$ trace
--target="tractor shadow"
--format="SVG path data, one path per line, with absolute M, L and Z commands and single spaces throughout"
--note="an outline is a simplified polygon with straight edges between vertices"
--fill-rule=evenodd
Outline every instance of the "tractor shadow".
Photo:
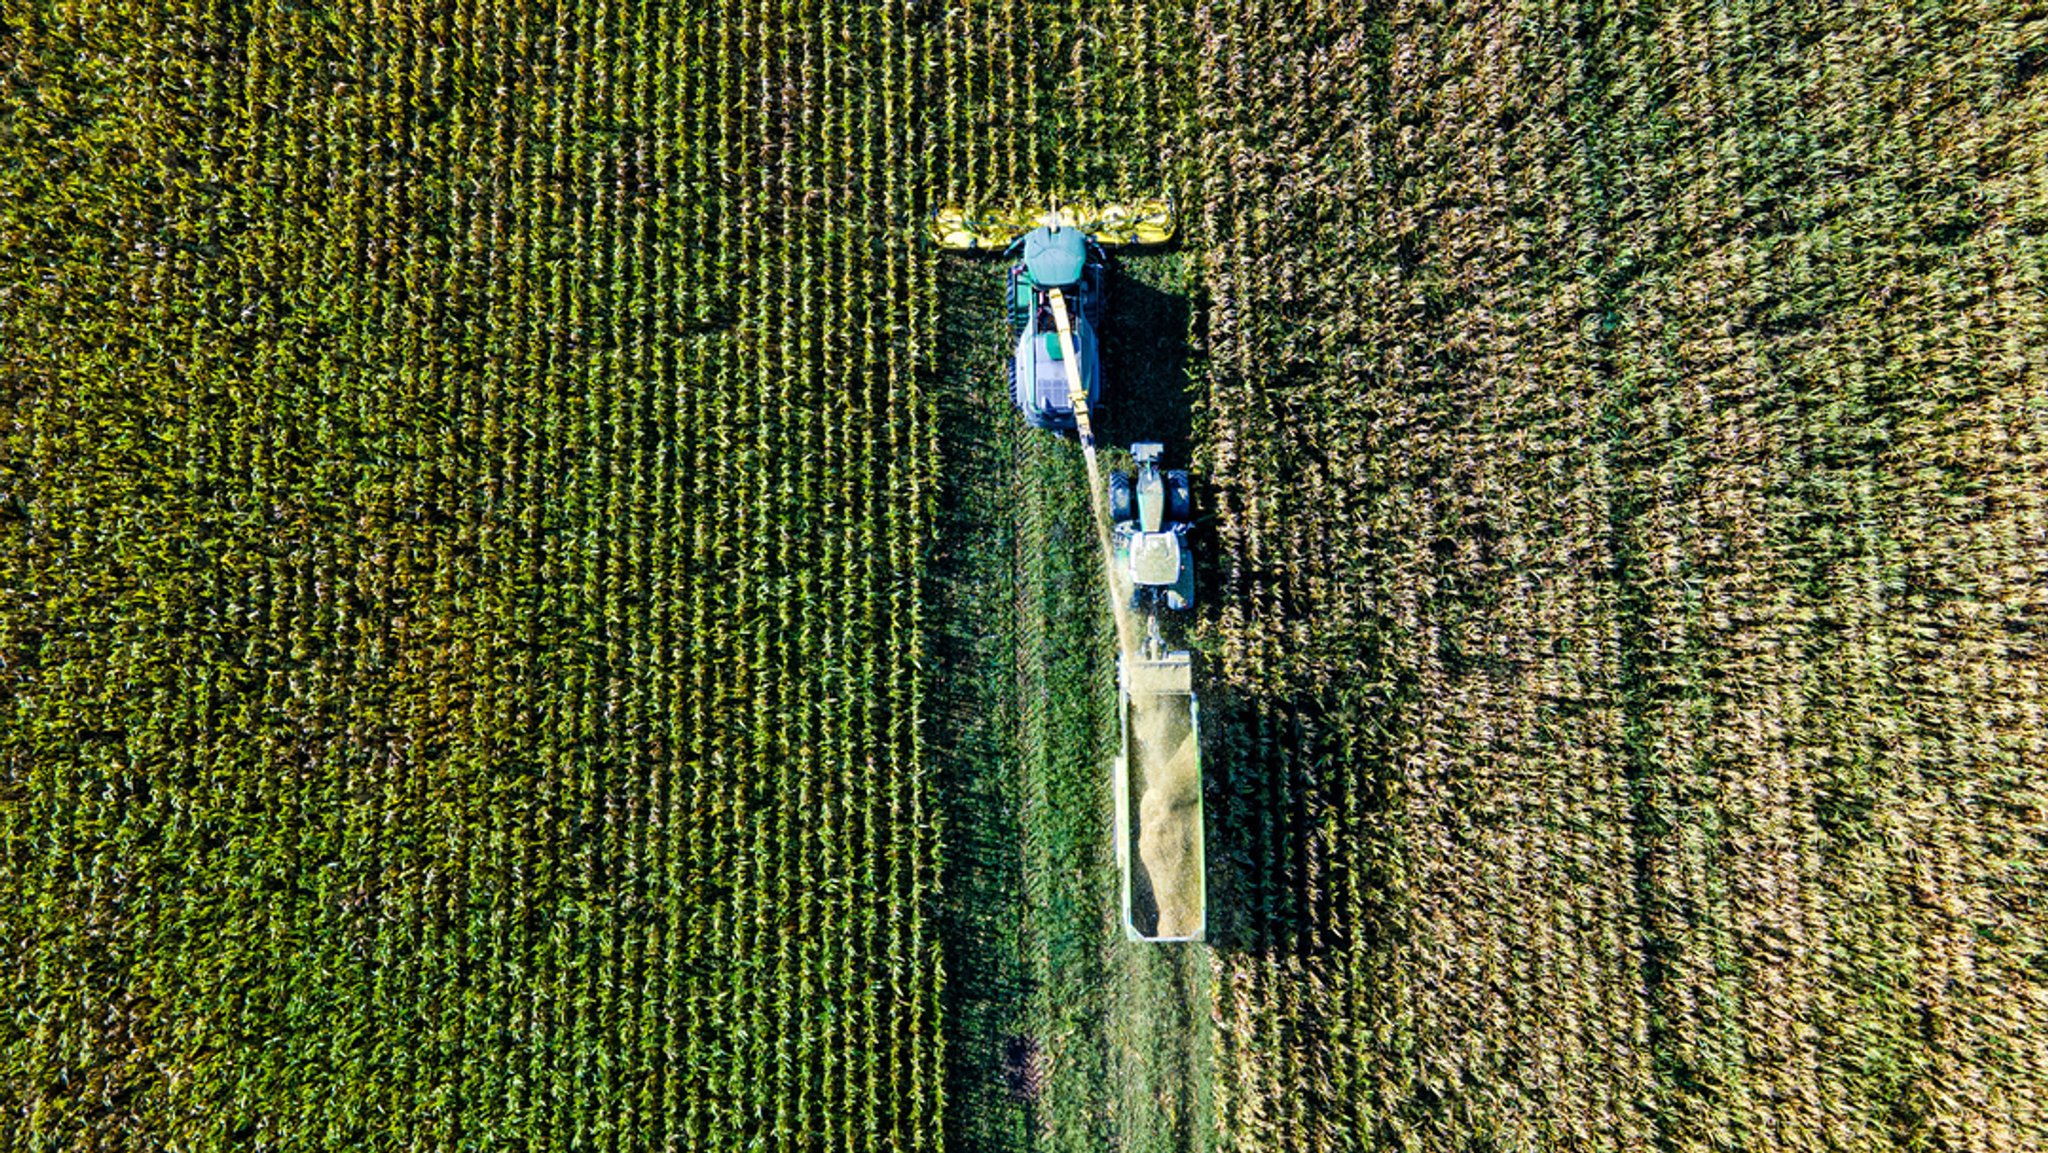
M 1205 690 L 1203 743 L 1210 945 L 1221 951 L 1307 961 L 1333 954 L 1389 948 L 1398 919 L 1399 750 L 1390 735 L 1376 728 L 1373 715 L 1388 711 L 1383 703 L 1352 699 L 1343 687 L 1299 692 L 1232 689 L 1213 682 Z

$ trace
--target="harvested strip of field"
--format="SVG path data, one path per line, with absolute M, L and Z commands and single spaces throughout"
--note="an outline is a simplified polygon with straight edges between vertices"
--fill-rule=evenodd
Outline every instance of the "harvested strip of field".
M 943 430 L 937 551 L 947 613 L 933 616 L 941 693 L 959 705 L 936 718 L 927 746 L 947 827 L 942 930 L 947 962 L 947 1130 L 963 1148 L 1166 1150 L 1196 1147 L 1206 1139 L 1207 960 L 1125 943 L 1118 925 L 1109 782 L 1118 739 L 1113 629 L 1081 456 L 1074 444 L 1025 429 L 1008 399 L 1006 364 L 1015 338 L 1003 321 L 1002 262 L 949 259 L 943 273 L 938 395 Z M 1186 75 L 1199 49 L 1184 11 L 1147 3 L 1089 10 L 978 0 L 935 12 L 934 77 L 925 105 L 944 112 L 931 186 L 934 204 L 1028 203 L 1054 190 L 1132 196 L 1174 190 L 1189 147 Z M 1116 271 L 1103 347 L 1110 401 L 1095 412 L 1100 443 L 1164 440 L 1174 460 L 1187 460 L 1190 266 L 1178 253 L 1123 259 Z

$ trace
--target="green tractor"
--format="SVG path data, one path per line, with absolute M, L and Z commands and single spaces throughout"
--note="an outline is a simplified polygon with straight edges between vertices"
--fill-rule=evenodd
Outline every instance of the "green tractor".
M 1163 610 L 1181 612 L 1194 606 L 1195 590 L 1190 539 L 1192 512 L 1188 472 L 1181 470 L 1162 470 L 1158 464 L 1163 450 L 1161 444 L 1147 442 L 1132 444 L 1133 472 L 1115 471 L 1108 478 L 1114 564 L 1118 575 L 1130 584 L 1130 607 L 1149 616 Z

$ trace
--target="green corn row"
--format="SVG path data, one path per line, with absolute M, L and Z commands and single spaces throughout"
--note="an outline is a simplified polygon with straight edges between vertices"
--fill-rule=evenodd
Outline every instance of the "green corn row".
M 1216 961 L 1217 1124 L 1236 1148 L 2029 1146 L 2042 1138 L 2035 1013 L 2041 928 L 2023 893 L 2041 696 L 2032 635 L 2038 567 L 2039 360 L 2024 334 L 2038 331 L 2040 149 L 2039 24 L 2004 13 L 1666 5 L 1647 9 L 1394 5 L 1369 15 L 1312 4 L 1231 2 L 1202 15 L 1208 361 L 1201 431 L 1217 499 L 1225 581 L 1214 666 L 1239 696 L 1212 762 L 1227 775 L 1217 820 L 1232 940 Z
M 939 973 L 927 926 L 938 843 L 923 765 L 922 580 L 936 451 L 923 384 L 931 349 L 933 265 L 906 244 L 921 123 L 907 104 L 922 65 L 902 8 L 358 3 L 204 8 L 177 16 L 122 4 L 9 15 L 8 83 L 36 96 L 7 131 L 5 471 L 8 603 L 0 618 L 10 714 L 0 744 L 10 1014 L 0 1036 L 9 1148 L 120 1145 L 547 1148 L 927 1148 L 941 1143 Z

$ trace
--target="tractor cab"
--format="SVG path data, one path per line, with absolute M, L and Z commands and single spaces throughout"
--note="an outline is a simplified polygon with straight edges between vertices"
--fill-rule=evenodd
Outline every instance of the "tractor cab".
M 1104 259 L 1101 249 L 1077 228 L 1041 226 L 1028 232 L 1010 247 L 1014 260 L 1006 282 L 1008 313 L 1017 339 L 1011 367 L 1012 398 L 1027 421 L 1035 427 L 1064 431 L 1076 427 L 1063 352 L 1046 292 L 1059 288 L 1072 302 L 1072 337 L 1089 404 L 1093 406 L 1100 397 L 1101 370 L 1096 328 L 1102 318 Z
M 1023 262 L 1032 280 L 1039 287 L 1068 289 L 1079 282 L 1087 262 L 1086 241 L 1082 233 L 1073 228 L 1054 228 L 1042 226 L 1026 234 L 1020 242 Z
M 1147 442 L 1132 445 L 1134 472 L 1113 471 L 1108 481 L 1112 523 L 1112 545 L 1118 572 L 1130 585 L 1132 607 L 1142 610 L 1161 608 L 1177 611 L 1191 608 L 1195 595 L 1190 540 L 1192 514 L 1188 474 L 1183 470 L 1161 470 L 1157 465 L 1163 450 L 1160 444 Z

